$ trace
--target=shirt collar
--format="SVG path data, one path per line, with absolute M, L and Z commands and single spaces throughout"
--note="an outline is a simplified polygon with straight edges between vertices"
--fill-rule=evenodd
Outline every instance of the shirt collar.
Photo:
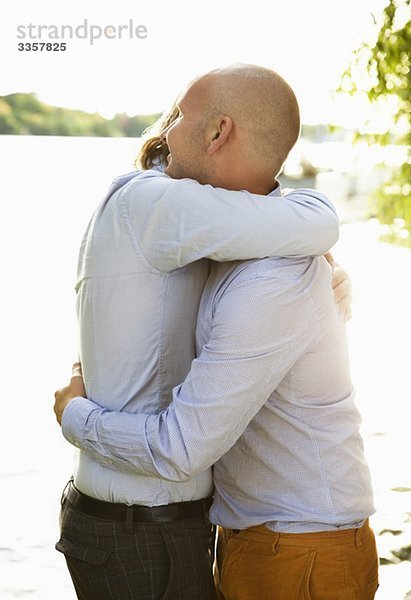
M 269 193 L 268 196 L 277 196 L 281 197 L 282 195 L 282 189 L 281 184 L 277 179 L 276 181 L 277 185 L 276 188 Z

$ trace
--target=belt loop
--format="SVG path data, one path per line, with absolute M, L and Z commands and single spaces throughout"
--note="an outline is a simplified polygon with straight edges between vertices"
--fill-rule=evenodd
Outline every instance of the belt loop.
M 274 540 L 273 538 L 272 545 L 272 552 L 275 554 L 277 554 L 278 550 L 280 537 L 280 533 L 276 532 L 273 532 Z
M 132 507 L 131 505 L 126 507 L 126 530 L 129 531 L 132 529 L 133 523 L 133 505 Z
M 63 505 L 66 498 L 68 489 L 71 485 L 73 483 L 74 479 L 72 476 L 69 481 L 66 484 L 62 492 L 61 497 L 61 501 L 60 499 L 61 506 Z
M 362 528 L 357 528 L 355 532 L 355 545 L 357 550 L 360 551 L 363 549 L 362 538 Z

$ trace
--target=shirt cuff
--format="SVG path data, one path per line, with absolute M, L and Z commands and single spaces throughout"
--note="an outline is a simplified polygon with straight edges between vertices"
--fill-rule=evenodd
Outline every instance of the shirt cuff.
M 119 412 L 111 412 L 103 409 L 92 401 L 82 397 L 76 397 L 68 404 L 63 413 L 61 426 L 63 435 L 68 442 L 91 455 L 99 462 L 107 466 L 112 466 L 121 471 L 129 471 L 154 477 L 160 477 L 154 464 L 146 437 L 145 430 L 147 415 L 143 414 L 131 414 Z M 102 420 L 102 427 L 98 428 L 95 423 Z
M 90 415 L 94 410 L 98 410 L 98 408 L 94 403 L 87 399 L 82 397 L 75 397 L 66 407 L 63 412 L 61 424 L 62 432 L 67 441 L 78 448 L 82 448 L 84 437 L 85 426 Z

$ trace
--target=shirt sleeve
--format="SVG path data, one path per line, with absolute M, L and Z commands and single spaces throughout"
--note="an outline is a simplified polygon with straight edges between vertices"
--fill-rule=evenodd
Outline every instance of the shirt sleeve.
M 198 358 L 193 361 L 191 369 L 185 381 L 173 390 L 173 400 L 167 409 L 156 415 L 128 414 L 103 410 L 91 401 L 78 397 L 68 405 L 63 414 L 62 429 L 67 440 L 92 455 L 100 462 L 113 465 L 118 469 L 178 481 L 186 480 L 210 466 L 231 448 L 292 366 L 304 352 L 310 340 L 307 329 L 315 311 L 309 292 L 303 290 L 299 277 L 282 277 L 280 272 L 278 277 L 262 275 L 255 277 L 252 282 L 239 276 L 230 285 L 217 305 L 210 338 Z
M 326 196 L 315 190 L 303 189 L 292 191 L 285 196 L 262 196 L 243 191 L 232 191 L 201 184 L 190 179 L 174 180 L 163 174 L 156 173 L 143 175 L 133 181 L 120 192 L 125 206 L 125 217 L 131 233 L 149 263 L 159 270 L 167 272 L 204 258 L 220 261 L 244 260 L 272 256 L 311 256 L 324 254 L 336 243 L 339 233 L 339 219 L 333 206 Z

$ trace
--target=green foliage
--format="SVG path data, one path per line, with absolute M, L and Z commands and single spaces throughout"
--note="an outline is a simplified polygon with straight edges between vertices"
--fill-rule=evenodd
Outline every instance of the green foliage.
M 350 67 L 343 75 L 341 89 L 350 93 L 365 91 L 371 102 L 385 107 L 391 113 L 391 125 L 386 131 L 370 134 L 360 134 L 371 143 L 403 145 L 407 151 L 407 156 L 402 166 L 393 170 L 390 178 L 377 193 L 375 200 L 376 215 L 381 222 L 389 226 L 388 238 L 405 244 L 411 247 L 411 85 L 411 27 L 410 0 L 390 0 L 384 10 L 382 21 L 374 46 L 364 45 L 354 53 Z
M 12 110 L 9 104 L 2 98 L 0 98 L 0 132 L 7 134 L 13 134 L 18 133 L 19 127 Z
M 145 129 L 155 122 L 160 115 L 139 115 L 131 117 L 125 114 L 116 114 L 113 119 L 105 119 L 99 114 L 50 106 L 40 101 L 35 94 L 16 93 L 0 97 L 0 134 L 52 135 L 61 136 L 89 136 L 112 137 L 139 137 Z

